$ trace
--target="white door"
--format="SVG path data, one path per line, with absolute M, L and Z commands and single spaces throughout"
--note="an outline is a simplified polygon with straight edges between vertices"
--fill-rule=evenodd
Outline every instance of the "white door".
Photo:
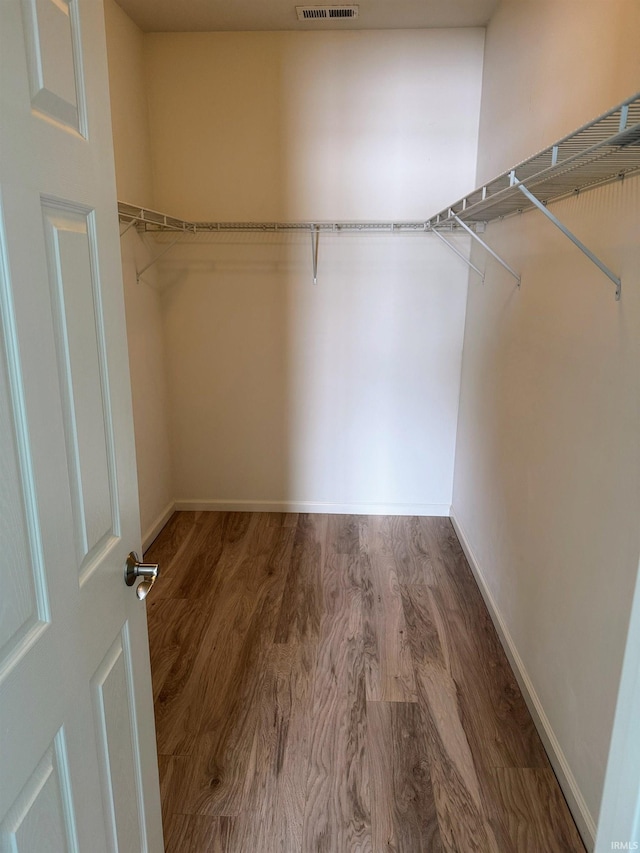
M 25 853 L 162 851 L 162 840 L 146 626 L 145 606 L 122 580 L 126 555 L 140 544 L 133 435 L 117 222 L 102 0 L 0 0 L 0 852 Z
M 640 564 L 632 606 L 613 728 L 604 787 L 599 816 L 595 853 L 604 853 L 611 850 L 640 850 L 640 621 Z

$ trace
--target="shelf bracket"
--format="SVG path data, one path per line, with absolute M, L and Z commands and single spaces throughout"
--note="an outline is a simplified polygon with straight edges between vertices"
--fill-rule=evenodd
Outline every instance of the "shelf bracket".
M 318 249 L 319 243 L 319 228 L 315 225 L 311 225 L 311 244 L 313 268 L 313 284 L 317 286 Z
M 147 264 L 140 270 L 136 274 L 136 279 L 138 283 L 140 282 L 142 275 L 162 257 L 177 243 L 180 238 L 177 237 L 173 240 Z
M 454 213 L 452 211 L 452 216 L 459 226 L 461 227 L 474 239 L 490 254 L 515 278 L 518 287 L 520 287 L 521 281 L 521 276 L 516 273 L 497 253 L 480 238 L 478 234 L 474 231 Z
M 122 238 L 133 226 L 137 224 L 137 219 L 132 219 L 125 227 L 120 233 L 120 237 Z
M 438 230 L 432 228 L 432 233 L 441 241 L 473 270 L 480 276 L 483 284 L 484 284 L 485 274 L 477 267 L 455 246 L 448 241 L 446 239 Z
M 523 184 L 518 182 L 514 174 L 515 184 L 530 202 L 535 206 L 573 243 L 613 282 L 616 288 L 615 295 L 616 302 L 621 299 L 621 279 L 617 276 L 592 252 L 553 214 L 548 209 L 546 205 L 542 202 Z

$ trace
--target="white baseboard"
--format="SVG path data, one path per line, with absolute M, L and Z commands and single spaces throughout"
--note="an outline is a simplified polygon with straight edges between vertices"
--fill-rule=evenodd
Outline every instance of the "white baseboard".
M 172 500 L 142 536 L 142 549 L 144 553 L 157 537 L 172 515 L 176 508 L 176 504 Z
M 479 587 L 506 654 L 511 665 L 528 707 L 580 833 L 588 850 L 593 850 L 595 845 L 596 825 L 551 725 L 502 615 L 486 583 L 482 570 L 465 533 L 452 506 L 450 517 L 455 530 Z
M 371 515 L 407 515 L 448 517 L 451 509 L 449 504 L 404 504 L 330 503 L 302 501 L 216 500 L 176 500 L 174 509 L 185 511 L 233 511 L 315 513 Z

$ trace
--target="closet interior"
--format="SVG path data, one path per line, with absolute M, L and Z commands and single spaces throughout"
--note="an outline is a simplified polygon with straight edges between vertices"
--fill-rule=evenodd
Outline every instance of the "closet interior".
M 105 10 L 143 538 L 149 547 L 177 509 L 450 517 L 586 846 L 594 845 L 640 551 L 640 93 L 640 17 L 635 3 L 557 0 L 500 2 L 486 26 L 423 30 L 366 30 L 362 15 L 342 31 L 145 32 L 112 0 Z

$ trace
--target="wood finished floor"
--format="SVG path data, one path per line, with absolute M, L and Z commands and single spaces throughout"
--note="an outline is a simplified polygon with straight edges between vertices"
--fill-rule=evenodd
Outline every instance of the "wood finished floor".
M 177 512 L 145 556 L 161 563 L 162 574 L 147 600 L 166 853 L 350 853 L 354 851 L 525 853 L 585 851 L 449 519 L 438 518 L 236 513 Z

